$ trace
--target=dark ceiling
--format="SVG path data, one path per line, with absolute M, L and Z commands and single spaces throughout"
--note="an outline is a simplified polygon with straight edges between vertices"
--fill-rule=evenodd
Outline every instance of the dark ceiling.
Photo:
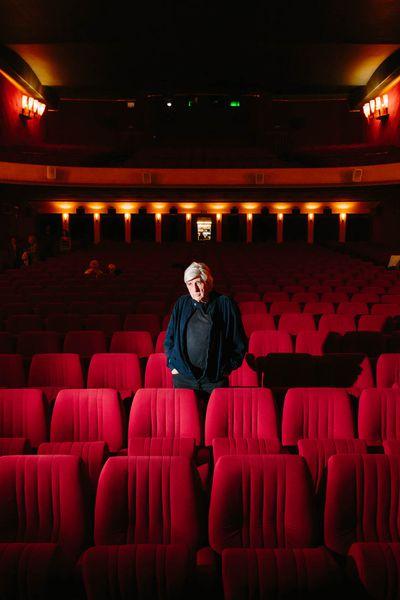
M 43 85 L 55 87 L 60 97 L 100 97 L 126 98 L 142 93 L 253 91 L 263 91 L 275 94 L 338 94 L 351 92 L 365 86 L 377 67 L 400 46 L 400 0 L 291 0 L 232 2 L 221 0 L 143 0 L 136 2 L 93 0 L 0 0 L 0 42 L 21 56 L 34 71 Z

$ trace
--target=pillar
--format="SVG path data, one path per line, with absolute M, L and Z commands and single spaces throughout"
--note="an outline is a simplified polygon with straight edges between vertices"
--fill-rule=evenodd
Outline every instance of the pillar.
M 341 243 L 345 243 L 346 239 L 346 225 L 347 217 L 346 213 L 342 213 L 340 214 L 339 223 L 339 242 Z
M 98 213 L 94 213 L 94 243 L 97 244 L 99 243 L 101 239 L 100 230 L 100 214 Z
M 307 241 L 311 245 L 314 241 L 314 214 L 309 212 L 308 217 L 308 222 Z
M 283 213 L 278 213 L 277 218 L 277 243 L 282 243 L 283 241 Z
M 156 241 L 157 243 L 161 243 L 162 239 L 162 232 L 161 223 L 162 217 L 160 213 L 156 213 L 155 218 L 155 225 Z
M 219 212 L 216 216 L 216 240 L 217 242 L 221 242 L 222 240 L 222 216 Z
M 253 215 L 250 213 L 247 214 L 246 225 L 246 243 L 251 243 L 252 241 L 252 223 Z
M 190 242 L 192 237 L 192 228 L 191 215 L 192 214 L 188 213 L 186 215 L 186 228 L 185 232 L 186 236 L 186 242 Z
M 124 217 L 125 221 L 125 242 L 127 243 L 131 243 L 131 214 L 129 213 L 125 213 Z

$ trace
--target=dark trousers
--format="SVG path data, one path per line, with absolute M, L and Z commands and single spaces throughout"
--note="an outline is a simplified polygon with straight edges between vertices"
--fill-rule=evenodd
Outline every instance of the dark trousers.
M 174 383 L 174 388 L 186 388 L 192 390 L 196 392 L 201 392 L 208 400 L 208 397 L 215 388 L 224 387 L 228 387 L 228 378 L 224 377 L 218 381 L 210 381 L 205 377 L 201 377 L 199 380 L 194 377 L 187 377 L 178 373 L 178 375 L 171 375 Z

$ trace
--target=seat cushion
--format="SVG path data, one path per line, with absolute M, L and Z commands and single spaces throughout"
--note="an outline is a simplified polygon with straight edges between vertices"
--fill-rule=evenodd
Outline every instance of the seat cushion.
M 243 600 L 257 598 L 266 598 L 307 597 L 313 593 L 317 597 L 325 597 L 337 590 L 342 578 L 339 567 L 325 548 L 289 549 L 246 549 L 232 548 L 222 551 L 222 570 L 224 593 L 225 600 Z
M 281 445 L 278 439 L 263 439 L 241 438 L 214 438 L 212 444 L 213 448 L 214 464 L 221 456 L 228 455 L 268 454 L 276 454 L 281 452 Z
M 0 438 L 0 455 L 26 454 L 30 452 L 30 446 L 28 440 L 25 438 Z
M 193 567 L 193 558 L 187 546 L 174 544 L 168 545 L 141 544 L 135 545 L 96 546 L 86 551 L 81 559 L 84 584 L 88 600 L 113 600 L 117 598 L 121 600 L 135 599 L 139 600 L 151 598 L 155 600 L 169 598 L 179 599 L 187 597 L 187 588 Z
M 399 598 L 400 555 L 400 543 L 353 543 L 349 550 L 349 570 L 357 575 L 369 597 L 379 600 L 394 600 Z
M 128 454 L 138 456 L 186 456 L 190 458 L 194 458 L 195 442 L 194 438 L 165 438 L 135 437 L 129 439 Z
M 65 586 L 70 577 L 72 566 L 67 560 L 58 545 L 49 543 L 0 543 L 0 597 L 4 600 L 23 600 L 61 598 L 69 597 Z M 61 593 L 64 588 L 66 596 Z

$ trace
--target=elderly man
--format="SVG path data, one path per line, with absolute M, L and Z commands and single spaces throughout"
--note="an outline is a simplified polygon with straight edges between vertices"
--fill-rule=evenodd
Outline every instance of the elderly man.
M 203 263 L 194 262 L 184 271 L 184 278 L 189 294 L 180 297 L 174 306 L 168 327 L 164 346 L 167 357 L 168 366 L 171 370 L 175 388 L 189 388 L 209 394 L 215 387 L 225 387 L 228 383 L 227 376 L 242 363 L 246 349 L 246 340 L 239 311 L 233 301 L 228 297 L 213 290 L 213 280 L 209 267 Z

